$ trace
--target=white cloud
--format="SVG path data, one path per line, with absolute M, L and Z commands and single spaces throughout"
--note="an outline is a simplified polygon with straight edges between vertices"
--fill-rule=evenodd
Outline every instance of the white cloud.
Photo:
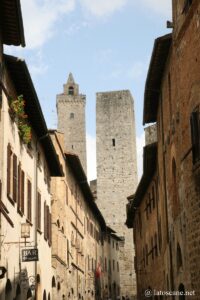
M 129 0 L 80 0 L 80 2 L 83 8 L 91 14 L 98 17 L 106 16 L 110 15 L 116 11 L 120 9 L 124 6 L 125 6 L 128 1 Z
M 170 20 L 171 16 L 171 0 L 161 0 L 163 1 L 157 0 L 140 0 L 140 3 L 148 9 L 150 9 L 157 14 L 159 14 L 169 18 Z
M 75 6 L 75 0 L 45 0 L 41 1 L 35 0 L 21 0 L 22 7 L 23 19 L 24 21 L 25 37 L 27 48 L 37 48 L 42 46 L 45 42 L 51 38 L 55 31 L 55 24 L 59 19 L 63 15 L 70 12 L 74 10 Z
M 88 181 L 90 181 L 96 179 L 96 139 L 95 137 L 88 134 L 87 135 L 86 139 L 87 147 L 87 173 Z
M 30 72 L 33 77 L 35 76 L 42 75 L 46 73 L 48 69 L 48 65 L 44 63 L 44 60 L 43 55 L 41 51 L 37 51 L 36 54 L 31 56 L 31 59 L 29 65 Z
M 140 180 L 141 177 L 143 173 L 143 148 L 145 144 L 145 134 L 144 131 L 141 135 L 136 137 L 137 153 L 137 158 L 138 174 L 138 179 Z

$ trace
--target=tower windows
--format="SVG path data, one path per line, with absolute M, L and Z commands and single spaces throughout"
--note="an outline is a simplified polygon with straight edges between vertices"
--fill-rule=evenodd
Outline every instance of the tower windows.
M 70 113 L 70 119 L 74 119 L 74 113 Z
M 114 148 L 116 144 L 115 139 L 112 139 L 112 144 Z
M 68 90 L 68 95 L 74 95 L 74 87 L 70 86 Z

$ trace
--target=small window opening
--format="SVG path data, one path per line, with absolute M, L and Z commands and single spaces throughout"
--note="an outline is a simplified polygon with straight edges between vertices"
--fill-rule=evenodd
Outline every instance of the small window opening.
M 70 113 L 70 119 L 74 119 L 74 113 Z
M 74 89 L 71 85 L 68 90 L 68 94 L 70 95 L 74 95 Z
M 115 142 L 115 139 L 112 139 L 112 144 L 114 148 L 116 144 Z

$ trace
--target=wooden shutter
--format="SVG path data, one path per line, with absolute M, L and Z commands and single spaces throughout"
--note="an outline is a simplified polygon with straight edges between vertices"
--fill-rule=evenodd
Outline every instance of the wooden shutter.
M 13 201 L 16 202 L 17 200 L 17 157 L 14 153 L 13 158 Z
M 19 163 L 18 168 L 18 191 L 17 195 L 18 193 L 17 198 L 17 208 L 20 212 L 21 210 L 21 163 Z
M 11 157 L 12 153 L 10 144 L 8 144 L 7 149 L 7 195 L 10 195 L 11 189 Z
M 46 201 L 44 204 L 44 239 L 47 240 L 47 234 L 46 230 L 47 226 L 47 216 L 46 211 L 47 213 L 46 206 Z
M 50 212 L 49 215 L 49 244 L 51 247 L 52 243 L 52 227 L 51 222 L 52 224 L 52 217 Z
M 41 194 L 38 192 L 37 198 L 38 196 L 37 201 L 38 201 L 37 206 L 37 227 L 40 231 L 41 229 Z
M 27 212 L 28 216 L 28 219 L 31 223 L 32 217 L 32 206 L 31 208 L 32 204 L 31 194 L 32 192 L 32 188 L 30 180 L 28 180 L 28 190 L 27 188 L 28 194 L 28 201 L 27 205 L 28 203 L 27 208 L 28 208 Z
M 20 198 L 21 202 L 20 207 L 21 207 L 21 211 L 24 215 L 24 192 L 25 178 L 25 174 L 23 170 L 21 170 L 21 181 L 20 179 L 21 185 L 21 200 Z
M 49 240 L 49 222 L 50 224 L 49 215 L 49 206 L 46 206 L 46 213 L 47 219 L 46 228 L 47 240 Z

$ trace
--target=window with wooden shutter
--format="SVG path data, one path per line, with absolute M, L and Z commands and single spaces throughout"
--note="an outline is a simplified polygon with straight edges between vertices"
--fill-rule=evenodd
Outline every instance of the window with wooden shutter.
M 31 196 L 32 192 L 32 188 L 30 180 L 28 180 L 27 189 L 27 217 L 30 222 L 32 221 L 32 197 L 31 198 L 32 194 Z
M 21 211 L 24 215 L 24 194 L 25 180 L 25 174 L 23 170 L 21 170 L 21 181 L 20 179 L 21 187 L 21 193 L 20 197 L 21 199 L 20 198 L 21 205 L 20 203 L 21 208 Z
M 47 215 L 46 202 L 44 202 L 44 239 L 47 240 L 47 232 L 46 227 L 47 229 Z
M 17 157 L 14 153 L 13 158 L 13 198 L 14 202 L 17 202 Z
M 52 220 L 51 222 L 52 218 L 51 213 L 49 213 L 49 244 L 51 247 L 52 243 L 52 228 L 51 224 Z
M 12 145 L 8 144 L 7 149 L 7 195 L 10 196 L 11 192 L 11 159 L 12 155 L 11 146 Z
M 37 198 L 37 228 L 40 232 L 41 230 L 41 195 L 38 191 Z
M 17 184 L 18 189 L 17 196 L 17 208 L 20 213 L 21 211 L 21 163 L 19 163 L 18 168 L 18 186 Z
M 192 146 L 193 164 L 194 164 L 200 160 L 200 112 L 199 107 L 194 111 L 192 112 L 190 120 L 191 128 L 191 132 Z

